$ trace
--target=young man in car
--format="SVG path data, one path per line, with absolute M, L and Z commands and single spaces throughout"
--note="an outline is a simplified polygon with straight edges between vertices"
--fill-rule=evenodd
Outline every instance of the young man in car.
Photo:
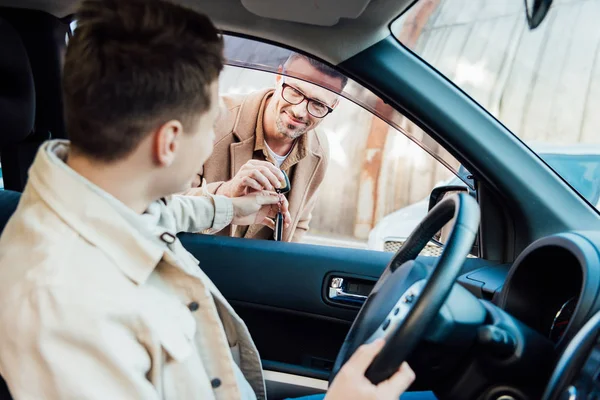
M 206 188 L 209 192 L 232 197 L 240 196 L 251 190 L 271 190 L 277 188 L 282 177 L 280 169 L 287 173 L 291 182 L 291 190 L 288 195 L 291 225 L 283 230 L 282 241 L 299 242 L 308 230 L 312 212 L 317 198 L 317 191 L 325 176 L 329 158 L 327 139 L 324 133 L 314 129 L 337 107 L 340 98 L 336 93 L 299 79 L 277 75 L 275 87 L 257 91 L 244 96 L 223 96 L 225 107 L 215 127 L 216 139 L 213 153 L 206 162 L 195 183 L 207 182 Z M 346 77 L 328 66 L 298 53 L 292 53 L 282 67 L 280 72 L 300 77 L 341 92 L 348 81 Z M 254 225 L 249 227 L 232 226 L 221 232 L 232 236 L 259 239 L 273 239 L 273 230 L 263 225 Z M 198 191 L 192 190 L 187 194 L 192 194 Z
M 35 159 L 22 200 L 0 239 L 0 371 L 15 399 L 245 399 L 266 398 L 260 358 L 245 325 L 201 269 L 196 259 L 182 247 L 175 234 L 182 231 L 216 230 L 232 222 L 239 225 L 264 222 L 280 200 L 275 193 L 262 191 L 231 199 L 223 196 L 197 197 L 170 196 L 187 186 L 210 153 L 213 141 L 212 125 L 218 114 L 218 75 L 222 68 L 222 40 L 208 18 L 167 2 L 139 0 L 85 0 L 78 14 L 78 28 L 67 49 L 63 79 L 66 122 L 71 142 L 51 141 L 44 144 Z M 381 347 L 381 341 L 360 348 L 341 370 L 326 396 L 331 399 L 396 399 L 410 384 L 415 376 L 406 364 L 391 378 L 375 387 L 364 376 L 364 371 Z

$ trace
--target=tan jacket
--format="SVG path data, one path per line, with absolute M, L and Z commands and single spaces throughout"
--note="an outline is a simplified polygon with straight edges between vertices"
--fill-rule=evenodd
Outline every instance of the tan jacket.
M 257 129 L 257 121 L 262 121 L 261 106 L 265 97 L 272 94 L 273 89 L 265 89 L 242 96 L 222 96 L 225 108 L 215 127 L 215 145 L 212 155 L 204 165 L 201 176 L 208 182 L 207 191 L 214 193 L 224 181 L 231 180 L 244 164 L 251 159 L 268 159 L 261 135 L 262 129 Z M 282 166 L 290 178 L 292 190 L 288 193 L 289 209 L 293 223 L 283 231 L 283 241 L 299 242 L 308 229 L 317 197 L 317 190 L 325 176 L 329 158 L 329 150 L 326 135 L 313 129 L 302 136 Z M 234 233 L 235 227 L 230 227 L 218 233 L 233 236 L 242 236 L 247 238 L 268 239 L 273 237 L 273 229 L 260 225 L 252 225 L 241 235 Z M 185 194 L 197 193 L 192 189 Z
M 139 215 L 71 170 L 62 161 L 69 150 L 66 142 L 51 141 L 42 146 L 30 171 L 29 180 L 17 210 L 0 238 L 0 371 L 15 399 L 228 399 L 253 398 L 241 394 L 244 386 L 239 379 L 241 369 L 257 398 L 265 398 L 265 391 L 259 355 L 244 324 L 218 290 L 198 266 L 198 262 L 174 236 L 181 231 L 217 230 L 230 223 L 233 210 L 230 200 L 219 195 L 211 198 L 175 196 L 153 203 L 144 215 Z

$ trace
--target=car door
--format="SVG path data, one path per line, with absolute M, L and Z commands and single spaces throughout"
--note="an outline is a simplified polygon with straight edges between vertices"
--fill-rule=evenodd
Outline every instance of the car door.
M 377 115 L 378 109 L 369 110 L 356 104 L 359 99 L 350 100 L 342 97 L 336 110 L 318 127 L 326 133 L 329 142 L 330 160 L 326 176 L 320 188 L 309 231 L 299 244 L 198 234 L 181 235 L 182 244 L 200 261 L 200 266 L 214 282 L 247 324 L 262 357 L 270 396 L 275 398 L 314 393 L 324 390 L 337 353 L 361 305 L 394 253 L 368 249 L 368 237 L 377 223 L 393 212 L 422 200 L 439 183 L 456 177 L 457 168 L 452 169 L 447 165 L 460 165 L 454 160 L 441 161 L 442 156 L 432 151 L 437 145 L 406 118 L 388 111 L 388 121 Z M 275 72 L 289 54 L 288 50 L 246 39 L 226 36 L 226 54 L 229 64 L 220 77 L 220 93 L 243 95 L 262 88 L 275 86 Z M 351 98 L 361 93 L 368 93 L 361 99 L 365 103 L 373 102 L 373 95 L 352 81 L 343 95 Z M 474 258 L 465 263 L 465 272 L 488 266 L 485 261 Z M 464 277 L 463 282 L 470 283 L 476 293 L 483 294 L 482 282 Z M 425 262 L 434 263 L 436 258 L 423 256 Z M 402 126 L 393 122 L 401 117 Z

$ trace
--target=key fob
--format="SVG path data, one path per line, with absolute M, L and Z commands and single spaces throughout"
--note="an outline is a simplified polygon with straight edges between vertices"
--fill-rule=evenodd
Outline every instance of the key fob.
M 275 241 L 282 241 L 283 232 L 284 224 L 284 218 L 282 213 L 278 212 L 275 218 L 275 227 L 273 236 Z M 291 190 L 291 186 L 288 175 L 282 169 L 281 171 L 283 174 L 285 180 L 285 184 L 282 188 L 276 189 L 276 193 L 283 194 L 287 193 Z
M 276 241 L 282 241 L 283 230 L 284 222 L 283 218 L 283 214 L 279 212 L 276 216 L 275 220 L 274 239 Z
M 284 194 L 290 191 L 291 190 L 291 186 L 289 178 L 285 171 L 281 170 L 285 179 L 285 186 L 276 190 L 277 193 Z

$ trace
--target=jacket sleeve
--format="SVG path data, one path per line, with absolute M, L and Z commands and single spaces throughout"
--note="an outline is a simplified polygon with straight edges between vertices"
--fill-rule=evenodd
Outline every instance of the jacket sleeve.
M 220 195 L 213 195 L 205 192 L 194 195 L 174 195 L 164 200 L 165 212 L 161 212 L 161 225 L 165 226 L 168 230 L 178 233 L 183 232 L 190 232 L 194 233 L 199 232 L 211 234 L 221 230 L 230 224 L 233 218 L 233 205 L 231 199 Z
M 67 298 L 59 293 L 37 288 L 29 291 L 25 300 L 13 305 L 2 317 L 2 323 L 10 322 L 12 334 L 3 338 L 1 364 L 1 372 L 14 399 L 18 400 L 53 399 L 139 399 L 158 400 L 159 396 L 154 385 L 147 377 L 152 367 L 151 358 L 146 348 L 137 338 L 135 316 L 130 318 L 123 312 L 110 313 L 106 311 L 97 296 L 83 296 L 79 294 Z
M 199 186 L 188 189 L 180 194 L 188 196 L 194 196 L 203 195 L 207 193 L 215 195 L 220 186 L 226 182 L 224 181 L 220 181 L 209 183 L 204 182 Z

